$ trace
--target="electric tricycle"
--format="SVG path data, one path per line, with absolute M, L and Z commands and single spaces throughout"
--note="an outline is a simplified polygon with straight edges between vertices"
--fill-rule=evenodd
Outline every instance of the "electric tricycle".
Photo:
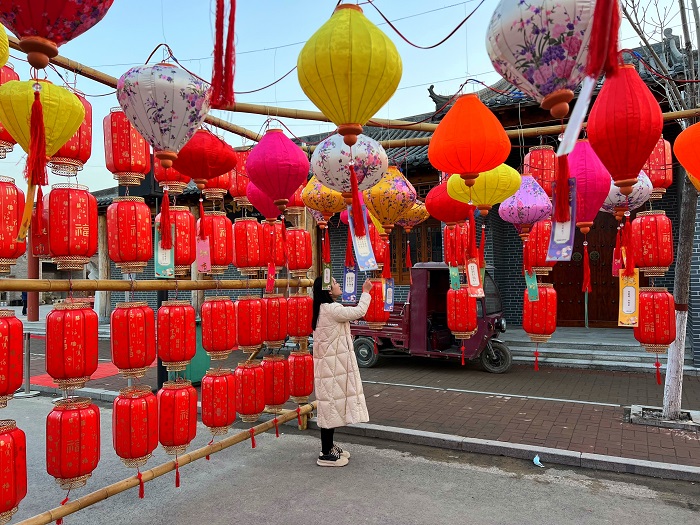
M 511 350 L 496 336 L 506 330 L 506 321 L 503 315 L 501 298 L 497 285 L 489 273 L 490 267 L 486 268 L 483 285 L 485 297 L 477 299 L 477 310 L 478 326 L 475 335 L 463 341 L 455 339 L 447 325 L 447 292 L 450 286 L 449 267 L 443 263 L 418 263 L 413 266 L 410 290 L 406 303 L 396 303 L 387 323 L 381 330 L 371 330 L 364 320 L 351 322 L 351 332 L 354 337 L 354 347 L 359 367 L 367 368 L 374 366 L 382 356 L 398 356 L 405 355 L 447 359 L 479 360 L 485 370 L 492 373 L 504 373 L 510 368 L 512 361 Z

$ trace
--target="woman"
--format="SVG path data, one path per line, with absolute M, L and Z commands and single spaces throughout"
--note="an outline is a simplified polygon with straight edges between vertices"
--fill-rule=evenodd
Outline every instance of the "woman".
M 322 451 L 316 463 L 320 466 L 346 466 L 351 454 L 333 443 L 334 428 L 354 423 L 367 422 L 369 418 L 351 335 L 349 321 L 360 319 L 367 312 L 371 298 L 369 292 L 372 288 L 372 283 L 368 280 L 363 284 L 361 297 L 357 306 L 347 307 L 335 302 L 342 294 L 340 286 L 333 278 L 330 291 L 322 289 L 322 277 L 317 277 L 314 282 L 313 291 L 313 315 L 312 320 L 315 387 L 315 396 L 318 402 L 317 413 L 317 423 L 321 430 Z

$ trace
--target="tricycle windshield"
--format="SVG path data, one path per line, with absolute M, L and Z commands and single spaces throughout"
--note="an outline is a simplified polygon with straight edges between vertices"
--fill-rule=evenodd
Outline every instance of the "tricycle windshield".
M 489 274 L 490 273 L 485 273 L 484 280 L 484 290 L 486 306 L 486 315 L 496 314 L 502 312 L 502 307 L 500 294 L 497 286 L 495 282 Z

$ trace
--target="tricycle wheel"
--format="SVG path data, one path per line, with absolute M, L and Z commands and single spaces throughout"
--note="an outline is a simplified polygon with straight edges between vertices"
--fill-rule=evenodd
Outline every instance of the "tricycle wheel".
M 369 368 L 374 366 L 377 364 L 379 357 L 374 351 L 374 342 L 372 339 L 365 337 L 357 337 L 354 342 L 354 349 L 359 368 Z
M 487 347 L 482 352 L 480 357 L 483 368 L 490 373 L 504 373 L 509 369 L 512 363 L 512 355 L 510 350 L 503 342 L 492 340 L 487 342 Z

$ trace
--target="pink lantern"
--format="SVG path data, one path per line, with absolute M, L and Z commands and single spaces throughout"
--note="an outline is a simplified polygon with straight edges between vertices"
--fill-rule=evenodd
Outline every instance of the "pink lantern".
M 308 176 L 310 165 L 309 161 L 300 148 L 284 135 L 281 129 L 269 129 L 249 154 L 246 167 L 250 181 L 269 197 L 280 210 L 284 211 L 287 203 L 299 186 L 305 182 Z
M 252 182 L 247 185 L 246 194 L 251 205 L 268 220 L 274 221 L 279 217 L 280 211 L 271 198 L 260 189 Z
M 596 216 L 604 202 L 610 189 L 611 179 L 610 174 L 595 153 L 587 140 L 579 140 L 573 150 L 568 157 L 568 162 L 570 177 L 576 180 L 577 205 L 576 210 L 576 224 L 583 234 L 587 234 Z

